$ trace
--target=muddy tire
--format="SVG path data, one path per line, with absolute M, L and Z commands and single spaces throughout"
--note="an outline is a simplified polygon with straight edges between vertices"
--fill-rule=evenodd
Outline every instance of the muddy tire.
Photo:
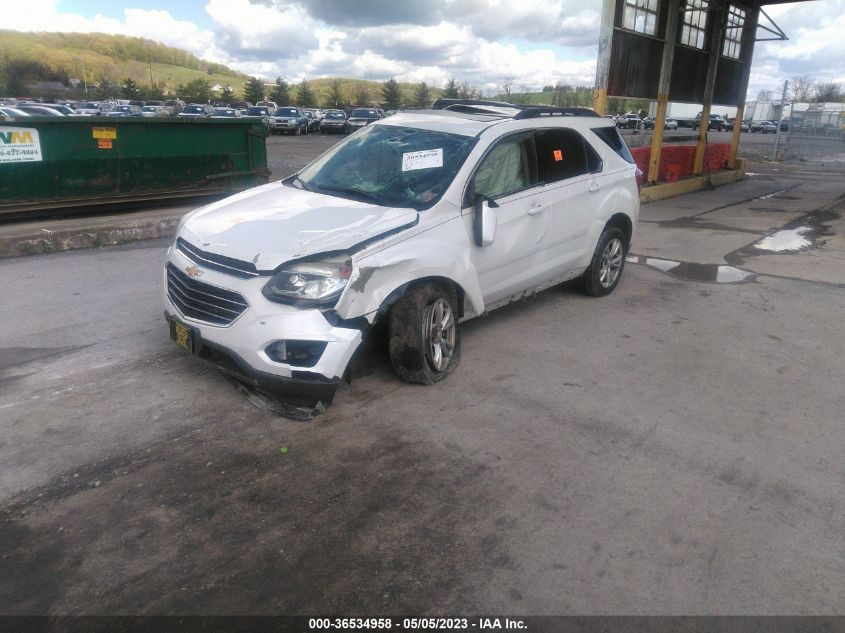
M 590 264 L 582 278 L 584 290 L 590 296 L 599 297 L 608 295 L 615 289 L 622 275 L 628 248 L 627 240 L 619 228 L 609 226 L 604 229 L 599 239 Z
M 411 289 L 397 301 L 391 309 L 389 323 L 390 330 L 389 351 L 391 362 L 398 376 L 405 382 L 429 385 L 446 378 L 459 364 L 461 352 L 460 332 L 458 326 L 458 301 L 455 289 L 435 284 L 428 284 Z

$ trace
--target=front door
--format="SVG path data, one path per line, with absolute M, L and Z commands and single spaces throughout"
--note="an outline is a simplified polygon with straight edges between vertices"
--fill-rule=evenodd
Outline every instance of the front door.
M 500 139 L 483 159 L 475 173 L 469 191 L 495 202 L 496 234 L 493 243 L 487 246 L 478 246 L 472 238 L 474 215 L 470 208 L 464 214 L 466 226 L 472 246 L 471 257 L 478 273 L 485 304 L 489 306 L 520 292 L 531 289 L 542 283 L 548 275 L 549 264 L 546 251 L 552 216 L 542 204 L 538 182 L 533 131 L 511 135 Z

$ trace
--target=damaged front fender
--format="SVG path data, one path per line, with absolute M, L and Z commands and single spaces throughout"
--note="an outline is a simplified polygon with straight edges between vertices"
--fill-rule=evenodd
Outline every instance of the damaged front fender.
M 364 254 L 360 259 L 354 261 L 355 270 L 347 288 L 335 308 L 335 312 L 342 318 L 349 319 L 364 316 L 372 323 L 380 309 L 384 309 L 403 287 L 420 280 L 441 279 L 456 284 L 464 294 L 464 316 L 480 315 L 484 310 L 484 303 L 477 273 L 468 255 L 465 232 L 459 218 L 455 218 L 401 243 L 401 248 L 388 248 L 377 252 Z

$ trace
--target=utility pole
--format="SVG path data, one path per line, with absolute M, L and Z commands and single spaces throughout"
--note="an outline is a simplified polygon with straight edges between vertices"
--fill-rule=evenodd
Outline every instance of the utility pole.
M 87 96 L 88 92 L 87 85 L 87 80 L 85 68 L 84 58 L 81 58 L 82 66 L 83 81 L 84 87 L 84 92 Z
M 789 82 L 787 79 L 784 84 L 781 102 L 780 115 L 775 137 L 773 160 L 778 160 L 778 152 L 781 133 L 781 129 L 784 117 L 787 93 Z
M 153 77 L 151 61 L 150 44 L 149 40 L 147 42 L 148 62 L 149 66 L 150 82 L 150 88 L 152 92 L 152 90 L 154 85 L 153 81 Z

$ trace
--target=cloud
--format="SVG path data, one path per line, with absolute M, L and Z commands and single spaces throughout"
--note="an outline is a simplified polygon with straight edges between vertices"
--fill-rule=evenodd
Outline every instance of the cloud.
M 270 79 L 280 75 L 289 81 L 326 76 L 358 77 L 382 81 L 390 78 L 441 86 L 450 76 L 494 93 L 504 81 L 534 89 L 560 81 L 574 85 L 591 85 L 594 80 L 601 0 L 290 0 L 202 0 L 211 25 L 204 29 L 192 21 L 175 19 L 168 11 L 136 8 L 141 0 L 121 0 L 127 4 L 122 19 L 62 12 L 59 0 L 30 0 L 4 5 L 4 22 L 20 30 L 95 31 L 146 37 L 183 48 L 205 59 L 226 64 L 238 70 Z M 767 12 L 788 31 L 789 42 L 757 43 L 749 89 L 751 98 L 762 88 L 778 92 L 783 80 L 808 73 L 819 81 L 845 81 L 845 0 L 820 0 L 767 7 Z
M 411 1 L 401 0 L 303 0 L 299 3 L 314 19 L 330 25 L 348 27 L 379 26 L 383 25 L 410 24 L 426 25 L 438 22 L 443 11 L 444 0 L 415 0 Z M 278 7 L 290 6 L 291 3 L 280 0 L 276 0 L 272 3 Z
M 798 76 L 809 75 L 815 80 L 823 82 L 832 81 L 845 85 L 845 39 L 841 36 L 845 29 L 845 0 L 824 0 L 766 7 L 765 10 L 786 33 L 789 41 L 757 42 L 749 85 L 748 99 L 753 100 L 761 90 L 769 90 L 779 99 L 784 81 Z
M 204 8 L 214 22 L 218 47 L 226 51 L 229 57 L 240 62 L 269 62 L 296 57 L 303 51 L 316 48 L 320 42 L 314 32 L 318 25 L 302 8 L 296 5 L 277 8 L 252 3 L 247 0 L 210 0 Z

